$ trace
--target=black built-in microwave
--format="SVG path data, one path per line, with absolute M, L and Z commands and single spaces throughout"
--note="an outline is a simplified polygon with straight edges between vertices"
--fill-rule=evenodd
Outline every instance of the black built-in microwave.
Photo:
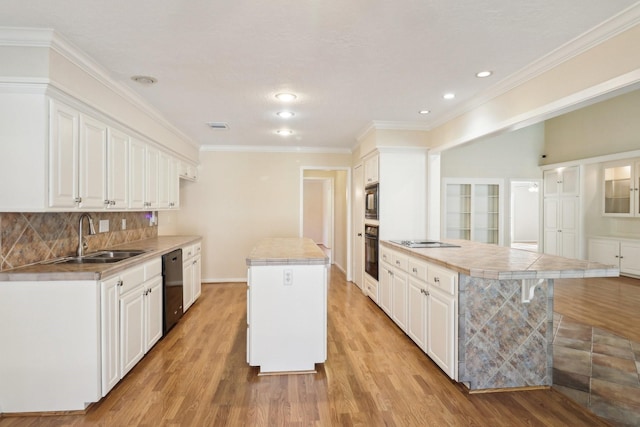
M 372 184 L 365 187 L 365 199 L 364 197 L 365 205 L 365 218 L 378 220 L 379 198 L 379 187 L 377 183 L 376 184 Z

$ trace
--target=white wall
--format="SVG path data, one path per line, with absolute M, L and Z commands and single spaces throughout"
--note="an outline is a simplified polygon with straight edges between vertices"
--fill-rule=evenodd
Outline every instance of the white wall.
M 310 238 L 317 244 L 323 244 L 328 247 L 330 242 L 325 238 L 325 199 L 324 194 L 325 186 L 323 180 L 305 179 L 303 193 L 304 201 L 303 216 L 304 220 L 303 225 L 303 236 Z
M 538 164 L 538 160 L 543 152 L 544 144 L 544 123 L 539 123 L 519 130 L 481 139 L 446 150 L 441 153 L 440 165 L 442 178 L 494 178 L 504 180 L 503 187 L 503 222 L 504 226 L 503 235 L 505 244 L 511 243 L 512 238 L 510 225 L 512 216 L 511 209 L 510 181 L 542 180 L 542 172 Z
M 520 183 L 513 183 L 511 187 L 512 229 L 511 242 L 537 242 L 539 238 L 539 225 L 540 221 L 539 216 L 540 185 L 538 185 L 538 192 L 530 192 L 531 183 L 526 182 Z
M 307 166 L 350 167 L 351 154 L 270 153 L 248 152 L 201 152 L 201 173 L 198 182 L 181 184 L 181 209 L 176 212 L 159 212 L 159 234 L 186 234 L 203 236 L 203 281 L 219 281 L 246 280 L 246 258 L 255 244 L 263 237 L 298 237 L 300 228 L 301 168 Z M 336 238 L 336 246 L 339 242 L 343 247 L 334 249 L 334 259 L 340 254 L 346 254 L 346 241 Z

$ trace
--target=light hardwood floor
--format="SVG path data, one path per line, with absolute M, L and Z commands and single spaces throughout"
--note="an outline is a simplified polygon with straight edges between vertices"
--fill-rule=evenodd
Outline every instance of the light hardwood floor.
M 246 364 L 246 284 L 219 284 L 203 286 L 203 295 L 178 324 L 101 402 L 92 406 L 85 415 L 7 418 L 0 419 L 0 426 L 126 426 L 130 425 L 215 426 L 535 426 L 601 426 L 609 425 L 554 390 L 468 395 L 461 386 L 451 381 L 406 336 L 382 311 L 353 284 L 345 282 L 343 274 L 334 268 L 330 275 L 328 318 L 328 361 L 318 367 L 318 374 L 257 377 L 258 370 Z
M 554 285 L 554 312 L 564 315 L 584 324 L 599 327 L 636 342 L 640 342 L 640 280 L 627 277 L 617 278 L 565 279 L 556 279 Z

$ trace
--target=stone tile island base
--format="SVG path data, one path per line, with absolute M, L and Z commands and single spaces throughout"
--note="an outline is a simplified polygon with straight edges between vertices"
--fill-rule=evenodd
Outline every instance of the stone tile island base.
M 553 279 L 538 279 L 532 284 L 533 292 L 521 280 L 502 280 L 471 277 L 461 273 L 459 277 L 459 332 L 458 337 L 459 381 L 465 384 L 471 392 L 499 391 L 507 389 L 551 387 L 552 383 L 553 355 L 552 347 L 553 335 Z

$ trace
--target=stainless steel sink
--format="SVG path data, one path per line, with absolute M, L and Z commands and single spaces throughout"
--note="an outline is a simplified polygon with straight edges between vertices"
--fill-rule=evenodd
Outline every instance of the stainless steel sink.
M 135 257 L 145 253 L 147 251 L 139 250 L 104 250 L 81 256 L 83 257 L 68 257 L 46 262 L 48 264 L 91 264 L 114 263 Z

